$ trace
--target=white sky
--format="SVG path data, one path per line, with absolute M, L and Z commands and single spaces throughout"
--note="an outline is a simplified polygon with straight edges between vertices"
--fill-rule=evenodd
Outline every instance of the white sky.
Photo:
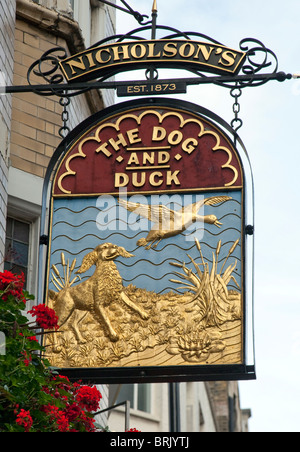
M 239 133 L 245 144 L 251 160 L 255 183 L 255 324 L 257 381 L 240 383 L 241 406 L 252 410 L 250 432 L 300 432 L 300 278 L 299 261 L 300 241 L 298 237 L 300 224 L 299 196 L 300 180 L 300 146 L 299 139 L 300 79 L 282 82 L 273 81 L 261 87 L 245 89 L 241 99 L 241 118 L 245 123 Z M 278 56 L 279 70 L 288 73 L 300 73 L 300 0 L 253 0 L 249 2 L 238 0 L 157 0 L 159 9 L 158 24 L 171 26 L 182 31 L 196 31 L 212 37 L 228 47 L 239 49 L 239 43 L 242 39 L 251 37 L 260 40 Z M 189 87 L 187 95 L 177 97 L 199 104 L 213 111 L 230 123 L 233 118 L 232 101 L 228 90 L 205 86 L 199 87 Z M 138 23 L 127 14 L 119 13 L 117 33 L 123 33 L 139 27 Z M 133 9 L 150 16 L 153 0 L 127 0 Z M 127 99 L 119 98 L 118 103 Z

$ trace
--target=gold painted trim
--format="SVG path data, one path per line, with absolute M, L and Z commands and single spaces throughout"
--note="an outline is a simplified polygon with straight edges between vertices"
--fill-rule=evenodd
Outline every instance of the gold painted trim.
M 180 189 L 176 188 L 171 190 L 163 190 L 143 191 L 137 190 L 139 191 L 131 191 L 125 193 L 128 195 L 134 195 L 138 194 L 145 195 L 166 194 L 173 193 L 186 193 L 193 192 L 191 193 L 200 192 L 223 191 L 225 192 L 242 190 L 244 186 L 236 186 L 231 188 L 221 187 L 212 187 L 198 188 Z M 78 198 L 102 196 L 108 195 L 113 196 L 119 196 L 120 193 L 116 191 L 117 192 L 107 192 L 103 193 L 101 192 L 97 193 L 81 194 L 72 194 L 68 195 L 62 194 L 58 195 L 54 194 L 51 196 L 54 198 Z

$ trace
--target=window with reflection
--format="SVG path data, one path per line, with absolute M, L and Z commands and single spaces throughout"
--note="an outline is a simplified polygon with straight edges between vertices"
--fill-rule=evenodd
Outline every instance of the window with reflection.
M 143 412 L 150 414 L 152 412 L 151 401 L 151 384 L 126 384 L 122 385 L 110 385 L 110 405 L 124 402 L 129 400 L 131 409 L 137 410 Z
M 7 220 L 6 233 L 5 256 L 4 269 L 12 272 L 16 274 L 24 273 L 25 279 L 25 286 L 26 286 L 28 275 L 29 249 L 30 235 L 30 224 L 13 218 L 8 216 Z

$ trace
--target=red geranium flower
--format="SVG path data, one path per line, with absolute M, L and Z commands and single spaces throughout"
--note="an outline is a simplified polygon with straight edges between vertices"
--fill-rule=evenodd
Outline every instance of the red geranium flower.
M 59 431 L 62 432 L 68 432 L 70 428 L 68 419 L 64 412 L 60 410 L 57 406 L 48 404 L 50 405 L 44 406 L 43 411 L 50 416 L 50 420 L 55 422 Z
M 92 387 L 88 386 L 82 386 L 77 390 L 76 395 L 76 399 L 78 403 L 82 408 L 87 410 L 88 412 L 92 412 L 96 411 L 99 407 L 100 401 L 102 399 L 102 395 L 101 394 L 95 386 Z
M 32 359 L 31 355 L 27 355 L 29 354 L 25 351 L 23 351 L 22 354 L 23 355 L 25 359 L 23 361 L 26 367 L 28 367 L 32 361 Z
M 20 426 L 24 427 L 25 431 L 25 432 L 29 432 L 33 424 L 33 421 L 29 411 L 26 411 L 23 409 L 22 408 L 16 419 L 16 423 Z
M 86 413 L 83 410 L 81 414 L 80 422 L 85 428 L 87 432 L 95 432 L 96 430 L 95 423 L 95 419 L 88 417 Z
M 3 291 L 2 298 L 5 301 L 7 301 L 9 295 L 12 295 L 20 301 L 25 303 L 26 301 L 23 294 L 23 291 L 25 280 L 24 274 L 16 275 L 6 270 L 4 272 L 0 272 L 0 291 Z
M 82 411 L 80 407 L 75 403 L 71 404 L 73 405 L 68 404 L 65 411 L 65 414 L 69 421 L 72 422 L 81 417 Z
M 5 270 L 5 271 L 0 273 L 0 286 L 1 290 L 3 290 L 11 283 L 18 283 L 23 286 L 22 287 L 23 289 L 24 281 L 24 274 L 16 275 L 12 273 L 9 271 Z
M 62 411 L 58 411 L 56 419 L 56 423 L 59 431 L 62 432 L 68 432 L 70 428 L 69 421 L 64 412 Z
M 29 314 L 36 317 L 36 321 L 39 327 L 47 330 L 51 329 L 55 329 L 56 330 L 59 328 L 58 323 L 58 317 L 53 309 L 49 308 L 45 305 L 41 304 L 33 307 L 32 310 L 28 311 Z

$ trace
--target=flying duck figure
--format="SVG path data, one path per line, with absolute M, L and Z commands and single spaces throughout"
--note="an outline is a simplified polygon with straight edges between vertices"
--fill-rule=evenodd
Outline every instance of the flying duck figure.
M 119 204 L 127 210 L 143 217 L 154 223 L 152 228 L 145 239 L 144 237 L 136 242 L 139 247 L 143 246 L 148 250 L 152 248 L 156 248 L 163 239 L 173 237 L 183 232 L 194 223 L 200 222 L 216 226 L 220 228 L 222 224 L 215 215 L 208 215 L 204 216 L 198 215 L 199 209 L 205 205 L 212 206 L 231 200 L 233 198 L 226 196 L 217 196 L 203 199 L 193 204 L 188 205 L 177 211 L 172 210 L 162 205 L 146 205 L 138 203 L 134 203 L 119 199 Z

